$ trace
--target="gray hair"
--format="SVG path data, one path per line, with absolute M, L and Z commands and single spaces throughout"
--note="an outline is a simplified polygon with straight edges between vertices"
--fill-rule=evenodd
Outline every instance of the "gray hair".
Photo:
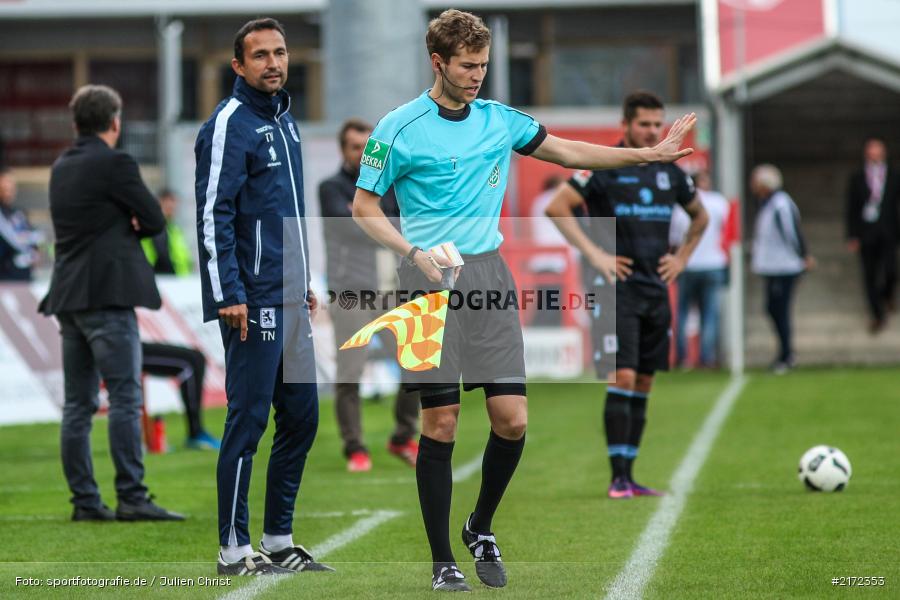
M 783 186 L 783 178 L 780 170 L 772 164 L 760 164 L 753 169 L 751 176 L 751 180 L 766 188 L 770 191 L 775 191 L 780 190 Z

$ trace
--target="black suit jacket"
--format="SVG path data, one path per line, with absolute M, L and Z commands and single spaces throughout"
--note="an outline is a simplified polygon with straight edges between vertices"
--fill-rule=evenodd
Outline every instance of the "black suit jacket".
M 112 149 L 97 136 L 82 136 L 56 160 L 52 168 L 50 180 L 50 207 L 55 236 L 55 261 L 49 292 L 38 308 L 43 314 L 141 306 L 155 309 L 160 307 L 161 301 L 155 282 L 153 271 L 142 250 L 138 237 L 154 235 L 165 229 L 165 221 L 158 202 L 142 181 L 136 161 L 129 154 Z M 140 226 L 140 233 L 134 231 L 131 222 L 132 215 L 136 217 Z
M 873 223 L 869 223 L 863 220 L 863 209 L 870 195 L 870 190 L 867 182 L 864 168 L 857 171 L 850 177 L 847 193 L 846 218 L 846 231 L 848 239 L 858 239 L 863 242 L 886 234 L 890 239 L 897 240 L 900 233 L 900 223 L 898 223 L 898 202 L 900 202 L 900 172 L 888 166 L 886 175 L 879 220 Z
M 330 290 L 339 293 L 344 290 L 360 291 L 377 289 L 378 279 L 376 260 L 376 252 L 380 245 L 360 228 L 352 218 L 352 207 L 358 175 L 350 172 L 343 165 L 340 170 L 331 177 L 321 182 L 319 188 L 319 199 L 326 247 L 327 279 Z M 399 228 L 399 208 L 392 187 L 381 198 L 380 205 L 386 216 Z

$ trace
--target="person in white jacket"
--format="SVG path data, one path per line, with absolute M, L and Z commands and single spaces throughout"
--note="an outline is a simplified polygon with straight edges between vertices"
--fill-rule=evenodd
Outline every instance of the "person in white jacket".
M 798 208 L 789 195 L 782 189 L 783 183 L 782 174 L 778 168 L 769 164 L 761 164 L 752 170 L 750 182 L 751 191 L 759 203 L 755 226 L 752 253 L 752 271 L 764 278 L 766 309 L 771 318 L 779 340 L 780 350 L 770 368 L 779 375 L 794 367 L 795 360 L 792 343 L 791 303 L 796 282 L 801 274 L 815 266 L 814 258 L 809 255 L 805 241 L 800 230 L 800 216 Z

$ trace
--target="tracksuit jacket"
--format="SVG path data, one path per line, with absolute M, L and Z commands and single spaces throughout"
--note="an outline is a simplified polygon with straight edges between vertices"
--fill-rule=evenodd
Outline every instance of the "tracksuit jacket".
M 242 77 L 237 77 L 231 97 L 223 101 L 200 130 L 195 147 L 197 166 L 195 188 L 197 203 L 198 240 L 205 321 L 216 320 L 219 308 L 239 304 L 255 307 L 300 304 L 304 299 L 309 286 L 308 247 L 305 227 L 301 148 L 298 127 L 289 113 L 290 98 L 283 89 L 273 97 L 250 87 Z

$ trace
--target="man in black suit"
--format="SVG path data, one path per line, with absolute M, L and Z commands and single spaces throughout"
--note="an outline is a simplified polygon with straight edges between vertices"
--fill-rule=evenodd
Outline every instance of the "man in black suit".
M 376 257 L 379 246 L 352 219 L 352 207 L 361 158 L 372 130 L 371 125 L 358 119 L 349 119 L 342 125 L 338 137 L 343 160 L 339 171 L 319 185 L 319 197 L 324 229 L 327 259 L 327 275 L 329 290 L 338 298 L 352 298 L 351 293 L 360 296 L 365 292 L 379 290 Z M 364 445 L 360 407 L 360 381 L 368 355 L 368 348 L 340 350 L 340 346 L 358 330 L 383 312 L 368 310 L 354 302 L 346 309 L 338 301 L 329 306 L 335 333 L 336 353 L 335 409 L 348 470 L 352 472 L 368 472 L 372 466 L 368 448 Z M 388 452 L 415 468 L 419 445 L 415 439 L 419 415 L 419 394 L 401 389 L 397 393 L 394 414 L 395 426 L 387 445 Z M 388 216 L 399 220 L 399 209 L 392 189 L 382 197 L 381 208 Z M 383 337 L 387 344 L 393 348 L 392 341 Z
M 143 482 L 144 471 L 140 433 L 141 389 L 141 349 L 134 306 L 158 309 L 161 304 L 152 269 L 142 251 L 139 238 L 160 232 L 166 224 L 158 203 L 142 181 L 134 158 L 114 149 L 121 130 L 121 97 L 107 86 L 88 85 L 77 90 L 70 104 L 78 137 L 74 146 L 65 151 L 52 167 L 50 182 L 50 207 L 55 236 L 55 260 L 50 289 L 38 308 L 44 315 L 56 315 L 61 328 L 65 392 L 61 436 L 62 463 L 74 504 L 73 520 L 181 520 L 185 517 L 154 505 Z M 116 470 L 115 486 L 119 505 L 114 513 L 103 503 L 93 473 L 90 444 L 91 419 L 99 407 L 98 390 L 101 376 L 109 393 L 108 419 L 110 450 Z
M 900 198 L 900 175 L 887 164 L 887 152 L 884 142 L 879 139 L 869 139 L 864 146 L 864 167 L 852 175 L 848 186 L 846 220 L 848 250 L 861 256 L 865 289 L 871 317 L 870 332 L 876 334 L 886 326 L 886 311 L 894 311 L 894 293 L 897 275 L 896 248 L 898 237 L 898 216 L 897 205 Z

